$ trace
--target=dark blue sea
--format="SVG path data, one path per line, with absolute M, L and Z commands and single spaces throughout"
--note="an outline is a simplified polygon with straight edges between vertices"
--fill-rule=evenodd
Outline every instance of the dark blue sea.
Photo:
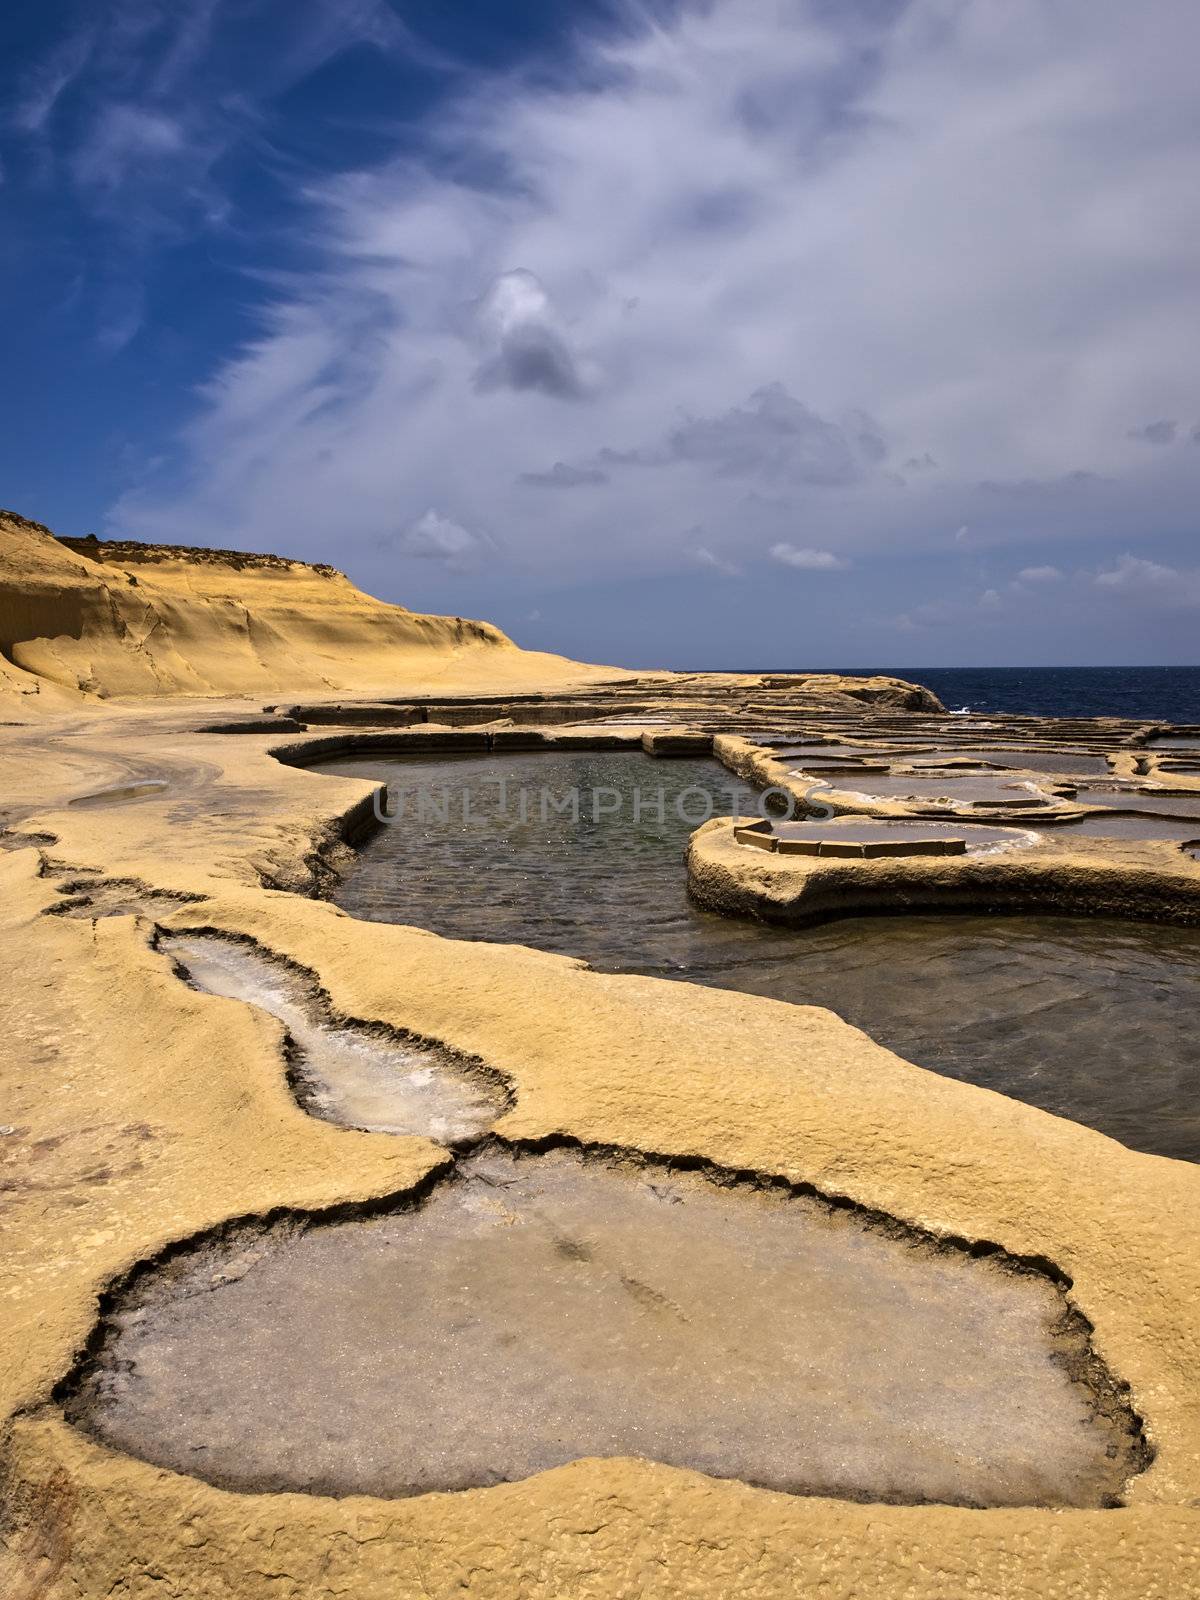
M 931 689 L 949 709 L 967 708 L 977 712 L 1025 713 L 1046 716 L 1111 716 L 1176 723 L 1200 723 L 1200 666 L 1176 667 L 1136 667 L 993 668 L 932 668 L 908 667 L 824 669 L 859 673 L 880 672 L 921 683 Z

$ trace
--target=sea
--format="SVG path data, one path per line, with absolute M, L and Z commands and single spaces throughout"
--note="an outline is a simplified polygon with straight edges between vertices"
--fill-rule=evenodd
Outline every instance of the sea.
M 1200 666 L 1073 667 L 924 668 L 917 666 L 788 669 L 793 670 L 833 670 L 860 675 L 880 673 L 920 683 L 932 690 L 948 709 L 1056 716 L 1109 716 L 1174 723 L 1200 723 Z

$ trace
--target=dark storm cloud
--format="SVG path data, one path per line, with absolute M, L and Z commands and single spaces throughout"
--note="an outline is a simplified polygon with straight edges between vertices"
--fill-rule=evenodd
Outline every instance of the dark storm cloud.
M 475 388 L 483 393 L 500 389 L 536 391 L 557 399 L 579 399 L 586 390 L 574 355 L 563 334 L 555 324 L 549 298 L 537 277 L 525 269 L 516 269 L 495 279 L 479 310 L 481 323 L 494 345 L 493 353 L 476 369 Z

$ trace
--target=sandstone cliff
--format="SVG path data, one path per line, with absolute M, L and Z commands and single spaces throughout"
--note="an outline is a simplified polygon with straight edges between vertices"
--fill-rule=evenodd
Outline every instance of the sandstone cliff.
M 303 690 L 372 693 L 394 691 L 399 684 L 496 682 L 505 686 L 578 681 L 612 673 L 517 647 L 503 632 L 489 623 L 416 613 L 366 595 L 333 567 L 240 552 L 64 538 L 11 512 L 0 512 L 0 687 L 57 703 L 76 697 L 237 694 Z
M 635 673 L 522 649 L 491 623 L 413 612 L 367 595 L 331 566 L 228 550 L 56 537 L 49 529 L 12 512 L 0 511 L 0 722 L 16 709 L 23 717 L 110 697 L 231 696 L 363 700 L 418 694 L 491 695 L 603 685 L 619 700 L 618 685 L 638 696 L 637 714 L 670 722 L 681 720 L 690 704 L 702 718 L 735 705 L 774 721 L 803 709 L 941 711 L 937 698 L 918 685 L 887 677 L 862 678 L 831 674 Z

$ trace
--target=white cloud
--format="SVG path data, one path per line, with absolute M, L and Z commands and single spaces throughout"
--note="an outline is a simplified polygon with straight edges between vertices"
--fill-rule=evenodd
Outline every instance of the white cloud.
M 1179 582 L 1180 574 L 1175 569 L 1126 553 L 1119 558 L 1115 567 L 1097 574 L 1095 580 L 1098 585 L 1113 589 L 1136 589 L 1159 588 Z
M 704 546 L 696 546 L 691 553 L 694 560 L 700 565 L 727 577 L 736 577 L 741 576 L 742 570 L 738 565 L 721 556 Z
M 829 551 L 795 546 L 786 542 L 781 542 L 772 546 L 769 552 L 772 559 L 782 564 L 803 570 L 814 571 L 832 571 L 847 568 L 848 562 Z
M 439 116 L 429 161 L 411 153 L 308 189 L 308 244 L 318 266 L 284 284 L 258 339 L 214 374 L 178 481 L 126 495 L 112 517 L 122 530 L 192 540 L 234 527 L 251 543 L 327 553 L 331 528 L 368 581 L 372 532 L 397 516 L 410 529 L 435 505 L 464 528 L 490 527 L 502 541 L 495 567 L 569 582 L 693 567 L 695 526 L 736 527 L 749 567 L 815 521 L 831 549 L 799 554 L 817 572 L 853 548 L 858 580 L 896 608 L 895 573 L 915 556 L 1001 549 L 1027 561 L 1047 539 L 1110 550 L 1152 515 L 1165 551 L 1193 536 L 1200 451 L 1150 450 L 1128 435 L 1131 419 L 1196 415 L 1195 358 L 1180 331 L 1200 322 L 1192 243 L 1200 214 L 1193 160 L 1200 116 L 1193 79 L 1200 18 L 1191 0 L 1151 0 L 1150 13 L 1082 0 L 835 7 L 812 0 L 710 0 L 631 37 L 583 44 L 580 83 L 474 79 L 459 105 Z M 904 487 L 887 463 L 910 463 Z
M 1120 599 L 1126 604 L 1168 611 L 1189 610 L 1200 606 L 1200 569 L 1180 569 L 1126 553 L 1117 560 L 1114 566 L 1096 573 L 1094 580 L 1097 587 Z
M 956 628 L 971 631 L 985 624 L 992 630 L 1005 610 L 1003 598 L 997 589 L 989 588 L 973 597 L 969 595 L 923 601 L 891 619 L 891 626 L 903 633 L 909 633 Z
M 442 562 L 453 570 L 464 570 L 489 549 L 491 541 L 481 535 L 470 532 L 459 523 L 430 508 L 410 526 L 387 542 L 398 551 L 409 556 Z
M 1061 579 L 1063 575 L 1059 568 L 1052 565 L 1043 565 L 1024 567 L 1018 574 L 1018 581 L 1025 583 L 1039 584 L 1053 582 Z

